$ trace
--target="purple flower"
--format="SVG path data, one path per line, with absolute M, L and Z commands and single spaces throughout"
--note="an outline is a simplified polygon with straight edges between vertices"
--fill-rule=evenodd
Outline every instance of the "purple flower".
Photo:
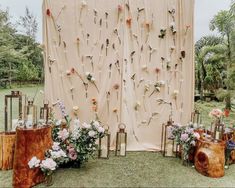
M 188 138 L 188 134 L 184 133 L 185 134 L 181 134 L 181 136 L 180 140 L 182 141 L 186 141 Z
M 63 117 L 66 117 L 68 115 L 66 113 L 64 104 L 60 101 L 59 100 L 58 104 L 61 111 Z

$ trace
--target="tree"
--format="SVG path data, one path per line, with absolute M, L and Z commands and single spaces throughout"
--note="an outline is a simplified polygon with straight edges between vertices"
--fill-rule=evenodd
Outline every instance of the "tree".
M 196 75 L 196 86 L 200 94 L 201 101 L 202 100 L 203 100 L 204 93 L 204 89 L 207 89 L 204 84 L 205 82 L 205 78 L 208 82 L 207 71 L 207 65 L 208 63 L 213 64 L 219 64 L 221 63 L 221 57 L 223 60 L 223 55 L 224 51 L 223 47 L 221 45 L 223 42 L 223 38 L 214 36 L 205 36 L 196 42 L 195 47 L 195 55 L 196 71 L 195 69 Z M 220 56 L 216 56 L 217 52 L 221 52 Z M 220 63 L 217 63 L 218 60 Z
M 28 36 L 35 40 L 36 38 L 36 34 L 38 30 L 38 24 L 35 16 L 29 11 L 28 7 L 26 7 L 25 10 L 25 16 L 21 16 L 19 22 L 18 22 L 20 26 L 22 26 L 24 33 Z
M 221 11 L 216 15 L 214 17 L 211 21 L 210 24 L 210 29 L 213 30 L 217 30 L 222 36 L 224 38 L 227 49 L 226 57 L 227 55 L 227 57 L 225 61 L 226 65 L 225 69 L 227 77 L 225 82 L 226 84 L 227 92 L 230 93 L 229 89 L 230 90 L 234 88 L 229 87 L 232 85 L 230 84 L 231 78 L 230 73 L 234 71 L 235 70 L 231 70 L 233 61 L 233 57 L 232 50 L 233 49 L 232 44 L 232 39 L 231 41 L 232 33 L 234 32 L 235 18 L 233 12 L 233 6 L 232 4 L 230 11 L 226 11 L 226 10 Z M 231 96 L 232 95 L 228 94 L 228 98 L 226 100 L 226 108 L 232 109 L 231 108 Z

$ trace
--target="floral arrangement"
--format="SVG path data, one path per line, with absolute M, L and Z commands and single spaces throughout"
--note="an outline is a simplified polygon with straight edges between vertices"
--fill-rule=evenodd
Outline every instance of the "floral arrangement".
M 96 143 L 97 139 L 98 139 L 104 136 L 104 129 L 100 124 L 98 121 L 93 121 L 92 120 L 90 124 L 85 123 L 81 124 L 78 118 L 73 121 L 73 130 L 70 132 L 67 128 L 61 129 L 61 125 L 58 121 L 57 124 L 53 129 L 53 139 L 57 145 L 60 152 L 60 148 L 65 153 L 67 157 L 64 155 L 63 159 L 59 158 L 59 161 L 56 161 L 60 164 L 68 164 L 68 166 L 77 167 L 78 167 L 84 162 L 88 161 L 89 157 L 93 156 L 97 148 L 97 144 Z M 53 152 L 52 154 L 49 149 L 48 155 L 47 153 L 48 156 L 52 156 Z
M 59 101 L 58 104 L 62 114 L 63 120 L 52 120 L 53 127 L 52 132 L 52 138 L 54 142 L 51 148 L 45 152 L 45 160 L 40 160 L 35 156 L 28 162 L 29 168 L 40 168 L 46 177 L 50 176 L 58 167 L 78 167 L 85 162 L 87 162 L 90 157 L 93 157 L 97 149 L 97 139 L 102 138 L 105 134 L 105 130 L 98 121 L 91 121 L 89 124 L 85 123 L 81 124 L 78 118 L 73 120 L 73 130 L 70 126 L 71 121 L 65 110 L 65 107 L 62 102 Z M 75 111 L 77 112 L 78 108 L 76 106 Z
M 176 143 L 182 147 L 183 155 L 183 160 L 187 160 L 189 156 L 189 153 L 192 147 L 195 146 L 196 142 L 196 140 L 200 138 L 200 135 L 196 132 L 194 132 L 194 128 L 190 125 L 192 124 L 187 124 L 189 125 L 185 126 L 174 125 L 171 131 L 172 131 L 172 139 L 173 137 L 176 141 Z

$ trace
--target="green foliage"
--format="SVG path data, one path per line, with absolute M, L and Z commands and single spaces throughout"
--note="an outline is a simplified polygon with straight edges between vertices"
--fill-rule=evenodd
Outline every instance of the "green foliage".
M 26 7 L 26 16 L 20 18 L 23 25 L 23 21 L 28 23 L 26 29 L 32 32 L 24 32 L 28 35 L 19 34 L 19 32 L 16 28 L 11 22 L 8 10 L 0 10 L 0 79 L 16 80 L 27 81 L 38 79 L 43 79 L 43 60 L 42 51 L 38 44 L 35 40 L 35 36 L 37 29 L 37 24 L 34 17 Z

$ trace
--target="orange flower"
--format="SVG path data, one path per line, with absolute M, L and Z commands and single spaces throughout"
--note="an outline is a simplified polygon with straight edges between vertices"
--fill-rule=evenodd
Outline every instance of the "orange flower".
M 94 98 L 92 98 L 92 102 L 96 102 L 96 99 Z
M 51 14 L 50 9 L 47 9 L 46 12 L 47 16 L 51 16 Z
M 118 85 L 120 84 L 116 84 L 112 87 L 116 90 L 118 90 L 120 86 Z
M 71 73 L 74 74 L 75 73 L 75 69 L 73 68 L 71 68 Z
M 126 22 L 129 27 L 131 27 L 132 18 L 131 20 L 131 18 L 127 18 Z

